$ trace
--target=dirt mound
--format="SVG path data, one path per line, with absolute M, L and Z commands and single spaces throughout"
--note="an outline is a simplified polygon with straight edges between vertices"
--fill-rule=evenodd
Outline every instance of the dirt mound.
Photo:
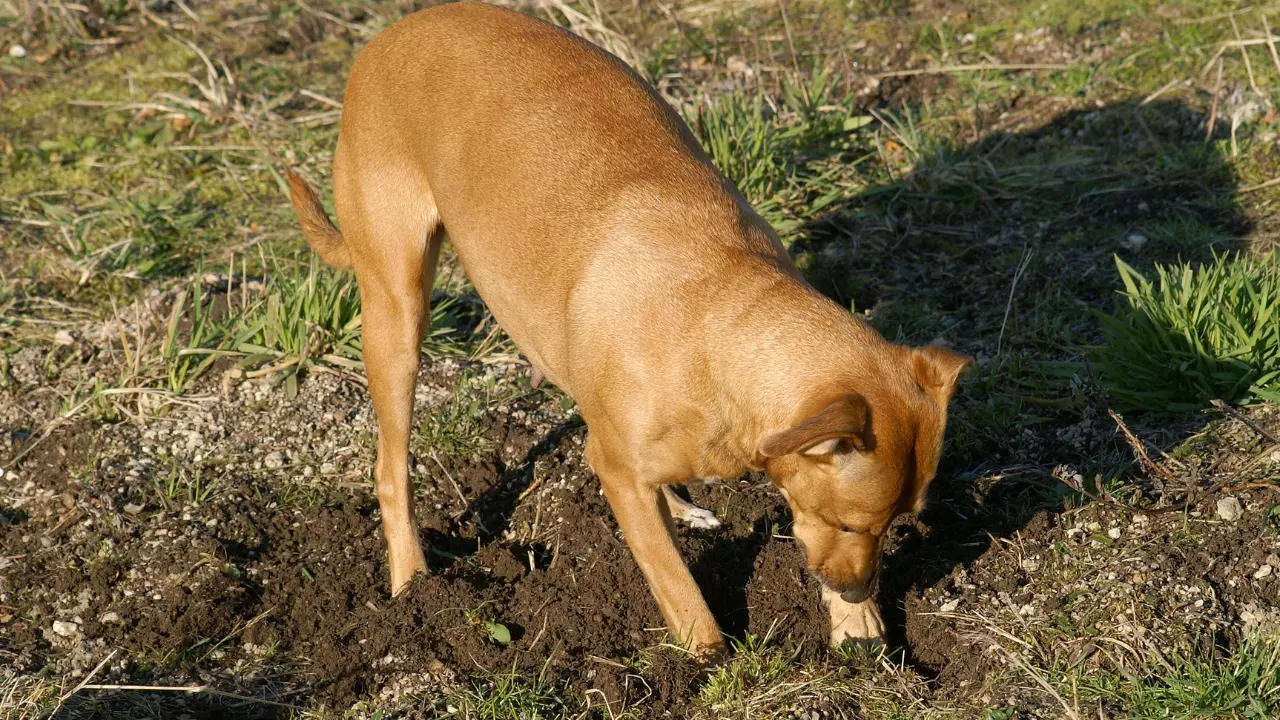
M 470 455 L 440 456 L 427 435 L 414 437 L 417 516 L 431 568 L 391 599 L 379 513 L 371 491 L 373 420 L 364 389 L 327 374 L 304 382 L 297 398 L 248 382 L 203 405 L 178 405 L 143 425 L 63 425 L 46 438 L 28 433 L 8 439 L 14 452 L 32 448 L 24 465 L 0 478 L 0 649 L 8 669 L 131 684 L 201 685 L 253 695 L 255 702 L 193 696 L 181 709 L 194 717 L 285 717 L 297 706 L 348 709 L 366 703 L 409 703 L 410 712 L 432 717 L 416 698 L 440 698 L 490 672 L 539 677 L 573 697 L 680 717 L 692 713 L 703 675 L 677 651 L 665 649 L 661 616 L 582 455 L 586 429 L 552 396 L 526 391 L 481 406 L 474 421 L 488 441 Z M 944 466 L 925 511 L 891 528 L 878 593 L 897 661 L 911 665 L 939 697 L 962 698 L 1006 662 L 970 625 L 978 616 L 1045 625 L 1062 614 L 1104 613 L 1098 625 L 1113 635 L 1134 621 L 1161 637 L 1203 633 L 1203 618 L 1219 629 L 1277 621 L 1267 609 L 1272 578 L 1255 570 L 1274 560 L 1275 544 L 1248 542 L 1274 531 L 1266 503 L 1241 493 L 1243 518 L 1231 523 L 1214 521 L 1216 496 L 1203 496 L 1191 514 L 1197 534 L 1188 548 L 1184 515 L 1153 513 L 1149 518 L 1106 504 L 1063 513 L 1064 490 L 1029 500 L 1027 483 L 962 476 Z M 690 489 L 693 501 L 718 513 L 725 525 L 712 533 L 682 529 L 678 543 L 722 628 L 733 637 L 768 635 L 778 651 L 836 672 L 848 671 L 826 649 L 827 622 L 789 532 L 790 512 L 764 477 L 755 475 Z M 438 409 L 468 374 L 507 371 L 445 362 L 424 370 L 419 382 L 419 407 Z M 109 694 L 80 693 L 69 717 L 110 717 L 125 712 Z
M 133 683 L 207 682 L 209 659 L 255 672 L 275 657 L 307 660 L 281 678 L 277 667 L 262 682 L 306 688 L 307 697 L 341 709 L 396 687 L 405 690 L 449 687 L 459 673 L 518 671 L 616 702 L 647 696 L 650 702 L 684 704 L 700 674 L 693 664 L 657 653 L 647 658 L 644 683 L 634 682 L 631 657 L 664 641 L 661 616 L 581 453 L 586 429 L 565 415 L 550 427 L 536 404 L 486 412 L 497 448 L 492 457 L 422 460 L 417 519 L 429 548 L 430 573 L 419 575 L 399 597 L 390 598 L 379 512 L 368 487 L 344 492 L 331 488 L 282 504 L 276 477 L 251 466 L 226 471 L 206 501 L 159 501 L 134 470 L 137 457 L 166 457 L 153 447 L 177 436 L 176 463 L 192 460 L 185 422 L 176 419 L 172 433 L 147 436 L 132 426 L 115 426 L 109 446 L 80 445 L 81 431 L 64 427 L 35 449 L 23 472 L 28 499 L 0 525 L 0 553 L 25 560 L 6 575 L 12 599 L 31 609 L 35 622 L 6 626 L 10 645 L 32 670 L 56 656 L 82 672 L 103 646 L 156 661 L 114 669 Z M 786 533 L 790 513 L 764 477 L 750 476 L 735 482 L 690 489 L 694 500 L 717 511 L 726 525 L 713 533 L 681 530 L 681 548 L 723 628 L 733 635 L 770 633 L 810 656 L 822 652 L 826 630 L 813 585 L 792 542 L 772 536 Z M 310 387 L 295 408 L 276 404 L 255 422 L 280 429 L 271 415 L 309 418 L 308 399 L 327 404 L 329 414 L 348 415 L 365 401 L 347 394 L 324 400 L 324 388 Z M 97 454 L 91 473 L 79 475 L 68 466 Z M 255 437 L 255 429 L 230 427 L 220 437 Z M 371 459 L 363 451 L 349 458 L 355 473 Z M 61 636 L 50 629 L 55 621 L 74 624 L 75 630 Z M 424 377 L 425 385 L 453 382 L 448 374 Z M 78 457 L 68 461 L 65 448 L 79 445 Z M 73 514 L 69 522 L 54 522 L 58 512 Z

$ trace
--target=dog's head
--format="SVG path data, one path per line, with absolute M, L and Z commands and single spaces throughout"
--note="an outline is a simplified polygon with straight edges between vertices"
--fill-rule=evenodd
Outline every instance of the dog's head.
M 973 361 L 969 358 L 935 346 L 901 350 L 900 370 L 886 374 L 883 382 L 863 389 L 866 395 L 851 391 L 813 399 L 791 426 L 765 435 L 759 445 L 762 464 L 791 506 L 794 518 L 794 534 L 804 551 L 810 570 L 848 602 L 861 602 L 870 595 L 879 564 L 883 537 L 893 519 L 900 513 L 919 510 L 939 462 L 948 404 L 960 373 Z

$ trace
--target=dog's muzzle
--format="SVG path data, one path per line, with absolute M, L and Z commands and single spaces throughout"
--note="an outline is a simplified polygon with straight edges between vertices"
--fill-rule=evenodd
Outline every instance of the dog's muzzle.
M 872 583 L 867 583 L 842 591 L 839 597 L 844 601 L 853 604 L 861 603 L 867 600 L 872 594 Z

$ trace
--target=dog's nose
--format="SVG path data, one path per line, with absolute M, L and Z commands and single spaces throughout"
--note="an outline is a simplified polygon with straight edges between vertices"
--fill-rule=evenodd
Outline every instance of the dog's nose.
M 855 604 L 863 602 L 867 600 L 871 593 L 871 588 L 870 583 L 857 585 L 840 593 L 841 599 L 848 603 Z

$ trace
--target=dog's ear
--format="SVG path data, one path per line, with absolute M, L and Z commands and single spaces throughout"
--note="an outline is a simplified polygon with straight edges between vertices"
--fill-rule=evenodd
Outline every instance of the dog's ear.
M 911 360 L 914 377 L 921 388 L 928 392 L 944 407 L 950 401 L 958 376 L 974 362 L 972 358 L 936 345 L 931 345 L 911 349 Z
M 792 427 L 765 435 L 760 442 L 760 453 L 767 458 L 775 458 L 794 453 L 816 456 L 833 454 L 845 444 L 864 452 L 870 449 L 869 409 L 865 399 L 854 392 L 840 397 L 815 414 Z

